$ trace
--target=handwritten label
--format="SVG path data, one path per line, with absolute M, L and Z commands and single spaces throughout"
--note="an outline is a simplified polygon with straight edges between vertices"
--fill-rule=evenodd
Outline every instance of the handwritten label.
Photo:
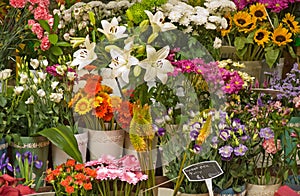
M 204 161 L 206 162 L 202 162 L 191 165 L 183 169 L 183 172 L 190 182 L 191 181 L 203 181 L 207 179 L 210 179 L 215 178 L 223 174 L 223 172 L 219 165 L 216 161 Z

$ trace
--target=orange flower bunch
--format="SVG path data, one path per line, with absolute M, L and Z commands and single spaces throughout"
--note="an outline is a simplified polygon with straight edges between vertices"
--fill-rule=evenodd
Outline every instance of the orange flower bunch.
M 47 182 L 52 184 L 57 195 L 88 195 L 92 194 L 93 185 L 92 184 L 93 180 L 95 179 L 97 175 L 96 170 L 92 169 L 88 167 L 85 167 L 85 164 L 80 164 L 76 163 L 76 161 L 72 159 L 70 159 L 66 161 L 68 162 L 62 164 L 58 166 L 53 170 L 51 168 L 46 171 L 46 177 L 45 179 Z
M 93 74 L 90 72 L 82 76 L 80 80 L 86 82 L 84 86 L 75 94 L 73 98 L 69 104 L 70 107 L 74 107 L 74 112 L 78 115 L 79 125 L 85 125 L 85 128 L 96 130 L 102 130 L 115 129 L 115 125 L 113 116 L 113 103 L 118 103 L 119 98 L 111 97 L 110 95 L 114 91 L 108 86 L 101 84 L 102 78 L 101 76 Z M 111 126 L 107 126 L 108 123 Z

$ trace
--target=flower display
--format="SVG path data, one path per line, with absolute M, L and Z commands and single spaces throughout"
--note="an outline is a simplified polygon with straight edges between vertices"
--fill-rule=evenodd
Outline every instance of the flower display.
M 70 159 L 66 162 L 58 166 L 53 170 L 48 168 L 47 172 L 46 181 L 52 184 L 57 194 L 82 195 L 96 194 L 105 195 L 110 192 L 110 181 L 112 184 L 112 190 L 113 194 L 117 194 L 120 190 L 125 195 L 130 195 L 134 187 L 137 187 L 133 190 L 138 193 L 144 181 L 147 180 L 147 175 L 143 174 L 141 171 L 138 160 L 132 155 L 128 155 L 118 159 L 108 155 L 104 155 L 97 160 L 88 162 L 84 164 L 79 164 L 74 160 Z M 121 189 L 117 189 L 117 183 L 121 183 Z
M 227 29 L 222 31 L 222 35 L 229 45 L 233 44 L 236 49 L 236 53 L 239 60 L 246 61 L 261 60 L 265 59 L 267 64 L 271 67 L 278 61 L 282 54 L 282 50 L 287 49 L 294 55 L 293 49 L 291 47 L 292 39 L 299 31 L 299 25 L 297 21 L 295 21 L 295 16 L 287 12 L 283 18 L 279 18 L 275 15 L 271 15 L 265 5 L 272 5 L 264 2 L 258 2 L 250 4 L 242 10 L 237 11 L 237 12 L 227 16 L 227 20 L 230 21 Z

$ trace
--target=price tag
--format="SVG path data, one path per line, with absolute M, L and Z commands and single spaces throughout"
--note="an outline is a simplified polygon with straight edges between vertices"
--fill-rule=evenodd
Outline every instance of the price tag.
M 183 172 L 189 181 L 205 181 L 208 189 L 209 191 L 209 195 L 212 196 L 213 196 L 212 185 L 212 178 L 215 178 L 223 174 L 223 172 L 219 165 L 216 161 L 203 161 L 205 162 L 200 162 L 189 166 L 183 169 Z

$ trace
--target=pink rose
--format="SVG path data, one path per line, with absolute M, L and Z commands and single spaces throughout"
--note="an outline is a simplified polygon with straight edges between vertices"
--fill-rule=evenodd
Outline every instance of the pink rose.
M 46 36 L 42 38 L 40 48 L 42 49 L 40 50 L 46 51 L 50 48 L 51 44 L 48 38 L 48 36 Z
M 15 8 L 24 8 L 26 4 L 26 0 L 10 0 L 10 5 L 14 7 Z
M 274 138 L 269 138 L 271 139 L 265 140 L 264 141 L 262 145 L 264 149 L 265 149 L 267 153 L 271 154 L 275 154 L 276 153 L 280 150 L 281 150 L 281 143 L 279 139 L 277 141 L 277 148 L 274 141 Z

